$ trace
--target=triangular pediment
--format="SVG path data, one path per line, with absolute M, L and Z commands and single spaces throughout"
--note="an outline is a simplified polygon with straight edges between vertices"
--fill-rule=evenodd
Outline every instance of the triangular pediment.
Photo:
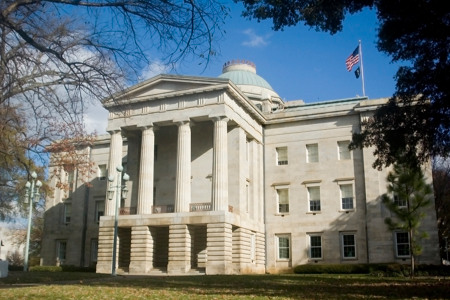
M 218 78 L 199 77 L 191 76 L 169 75 L 159 75 L 134 86 L 115 96 L 115 101 L 121 102 L 122 101 L 139 102 L 140 99 L 150 100 L 152 98 L 157 98 L 176 94 L 181 92 L 198 91 L 203 89 L 207 90 L 214 86 L 227 84 L 229 80 Z M 105 106 L 110 106 L 107 104 L 114 102 L 109 99 L 104 102 Z

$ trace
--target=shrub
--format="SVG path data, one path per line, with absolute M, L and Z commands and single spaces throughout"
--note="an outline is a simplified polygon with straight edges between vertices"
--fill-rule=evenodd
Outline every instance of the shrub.
M 333 265 L 325 264 L 309 264 L 305 265 L 299 265 L 294 268 L 294 273 L 299 274 L 365 274 L 369 273 L 367 265 L 361 264 L 337 264 Z
M 94 272 L 96 271 L 95 267 L 81 267 L 70 265 L 63 265 L 61 266 L 39 266 L 31 267 L 30 266 L 29 271 L 38 272 Z
M 23 271 L 23 266 L 12 265 L 8 265 L 8 270 L 11 271 Z
M 294 268 L 294 273 L 299 274 L 367 274 L 378 277 L 408 277 L 410 274 L 410 266 L 402 264 L 336 264 L 332 265 L 322 264 L 309 264 L 305 265 L 299 265 Z M 450 267 L 441 265 L 418 265 L 416 268 L 416 275 L 421 276 L 450 276 Z

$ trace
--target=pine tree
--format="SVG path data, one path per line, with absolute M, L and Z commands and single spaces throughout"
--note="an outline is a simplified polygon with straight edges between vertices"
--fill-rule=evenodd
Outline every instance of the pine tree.
M 388 193 L 381 196 L 382 200 L 386 207 L 393 213 L 394 217 L 385 219 L 385 222 L 391 231 L 403 231 L 408 233 L 409 245 L 409 249 L 403 249 L 404 253 L 409 254 L 411 258 L 411 277 L 414 277 L 415 257 L 422 253 L 422 247 L 419 240 L 429 237 L 427 233 L 420 230 L 420 222 L 425 216 L 423 209 L 431 204 L 431 200 L 433 196 L 433 191 L 431 185 L 427 184 L 423 173 L 420 168 L 414 168 L 410 167 L 405 164 L 394 164 L 392 173 L 391 171 L 387 177 L 388 185 Z

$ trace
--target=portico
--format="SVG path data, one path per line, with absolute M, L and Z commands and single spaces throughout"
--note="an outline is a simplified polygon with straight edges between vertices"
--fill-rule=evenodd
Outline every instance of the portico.
M 200 98 L 184 91 L 163 101 L 146 99 L 141 102 L 133 99 L 126 99 L 127 113 L 123 115 L 114 112 L 125 110 L 117 103 L 111 104 L 108 126 L 111 137 L 108 173 L 115 176 L 113 165 L 125 164 L 130 178 L 129 185 L 130 197 L 119 205 L 137 213 L 119 216 L 119 252 L 117 265 L 135 274 L 144 274 L 155 268 L 166 268 L 168 274 L 184 274 L 193 269 L 204 269 L 207 274 L 232 274 L 239 270 L 245 256 L 235 252 L 240 248 L 233 244 L 233 240 L 240 241 L 241 237 L 235 238 L 241 231 L 235 229 L 242 228 L 263 238 L 262 210 L 248 212 L 248 181 L 257 189 L 262 188 L 261 175 L 255 174 L 250 180 L 250 166 L 261 164 L 262 157 L 256 147 L 249 161 L 247 140 L 258 141 L 261 146 L 262 129 L 257 119 L 252 114 L 260 114 L 236 89 L 234 96 L 227 90 L 234 87 L 227 83 Z M 99 249 L 97 272 L 108 273 L 111 267 L 111 243 L 115 201 L 106 201 L 105 216 L 101 218 L 99 232 Z M 264 273 L 263 253 L 259 253 L 260 261 L 247 259 L 250 266 L 245 268 L 248 273 Z M 229 179 L 234 178 L 238 177 L 238 190 L 231 193 L 234 197 L 230 200 Z M 235 96 L 241 97 L 247 106 L 236 105 Z M 252 248 L 244 251 L 256 251 L 256 245 Z M 255 197 L 263 193 L 255 190 Z M 242 165 L 236 169 L 236 163 Z M 234 165 L 230 171 L 228 165 Z

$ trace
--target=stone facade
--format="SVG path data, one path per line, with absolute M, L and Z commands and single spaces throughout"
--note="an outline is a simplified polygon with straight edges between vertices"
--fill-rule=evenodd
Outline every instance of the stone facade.
M 110 136 L 101 136 L 89 150 L 91 158 L 99 168 L 97 176 L 91 180 L 92 187 L 83 186 L 75 174 L 68 174 L 61 180 L 73 180 L 70 193 L 57 191 L 47 201 L 42 252 L 43 264 L 95 265 L 99 273 L 111 273 L 114 233 L 115 197 L 111 200 L 106 199 L 109 175 L 118 176 L 116 166 L 123 165 L 131 180 L 127 181 L 128 197 L 119 202 L 116 267 L 131 274 L 152 274 L 160 272 L 171 274 L 188 274 L 197 272 L 209 274 L 236 274 L 289 272 L 295 265 L 311 263 L 357 263 L 408 262 L 409 258 L 398 253 L 401 236 L 388 230 L 383 219 L 391 215 L 381 203 L 379 196 L 386 192 L 386 177 L 389 170 L 378 171 L 373 169 L 373 149 L 346 151 L 352 132 L 359 131 L 362 119 L 371 115 L 376 107 L 385 103 L 386 99 L 356 98 L 309 104 L 298 101 L 284 102 L 255 71 L 254 66 L 245 61 L 224 66 L 224 78 L 209 78 L 168 75 L 161 75 L 132 87 L 113 101 L 108 99 L 103 105 L 109 110 L 108 129 Z M 434 210 L 431 206 L 422 225 L 431 234 L 418 263 L 439 263 L 436 219 Z

